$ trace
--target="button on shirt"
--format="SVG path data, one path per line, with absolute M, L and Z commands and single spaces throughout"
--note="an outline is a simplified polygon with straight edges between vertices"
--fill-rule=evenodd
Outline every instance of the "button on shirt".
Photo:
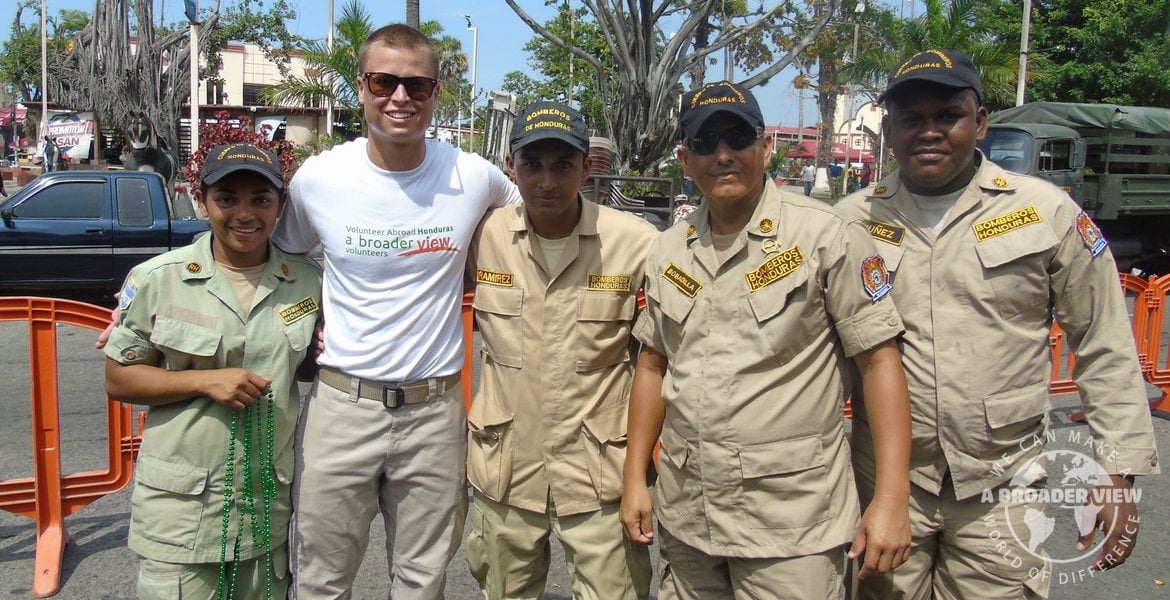
M 476 281 L 474 308 L 483 343 L 484 357 L 480 388 L 469 413 L 468 476 L 474 486 L 492 500 L 530 511 L 545 512 L 550 494 L 558 515 L 569 515 L 596 510 L 620 500 L 632 366 L 630 358 L 630 336 L 645 260 L 656 230 L 644 220 L 580 199 L 582 216 L 569 237 L 556 267 L 550 267 L 540 251 L 521 205 L 500 208 L 488 214 L 474 239 L 468 275 Z
M 864 263 L 877 255 L 864 227 L 819 202 L 779 191 L 771 182 L 765 182 L 765 191 L 743 235 L 733 243 L 722 266 L 715 255 L 707 205 L 657 238 L 646 266 L 647 310 L 634 329 L 637 339 L 668 357 L 662 388 L 665 411 L 655 506 L 659 522 L 676 538 L 708 554 L 756 558 L 800 556 L 824 551 L 851 541 L 858 524 L 859 510 L 842 419 L 843 402 L 860 379 L 850 358 L 897 336 L 903 328 L 888 294 L 875 297 L 866 290 Z
M 1158 472 L 1151 424 L 1131 330 L 1115 264 L 1107 247 L 1093 248 L 1100 233 L 1065 192 L 1044 181 L 1003 170 L 980 155 L 977 173 L 944 219 L 932 230 L 895 173 L 879 183 L 871 194 L 855 194 L 838 205 L 843 211 L 866 220 L 893 279 L 895 302 L 908 327 L 901 346 L 911 400 L 912 429 L 911 482 L 937 494 L 949 470 L 959 500 L 1008 481 L 1025 462 L 1041 453 L 1048 421 L 1050 365 L 1048 339 L 1053 313 L 1078 357 L 1074 374 L 1097 445 L 1096 460 L 1110 473 L 1150 474 Z M 873 470 L 873 451 L 867 435 L 854 435 L 858 464 Z M 868 431 L 865 407 L 859 404 L 854 412 L 856 433 Z

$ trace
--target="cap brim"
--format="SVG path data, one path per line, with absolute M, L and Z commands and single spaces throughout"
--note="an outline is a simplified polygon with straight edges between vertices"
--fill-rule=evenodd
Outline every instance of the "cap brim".
M 753 119 L 744 110 L 736 110 L 720 107 L 702 107 L 691 111 L 680 127 L 685 139 L 691 139 L 701 131 L 704 124 L 713 117 L 720 113 L 727 113 L 740 119 L 750 126 L 756 127 L 763 126 L 762 116 L 758 123 L 752 123 Z
M 979 91 L 971 83 L 960 78 L 936 73 L 936 74 L 918 76 L 912 75 L 907 76 L 885 90 L 878 96 L 876 101 L 880 104 L 885 101 L 891 93 L 908 83 L 916 81 L 924 81 L 947 87 L 959 89 L 972 89 L 979 96 Z
M 565 132 L 550 130 L 550 131 L 526 137 L 511 143 L 510 148 L 510 153 L 515 153 L 524 147 L 543 140 L 555 140 L 563 142 L 580 151 L 588 156 L 589 148 L 587 144 L 583 146 L 581 140 L 577 139 L 573 136 Z
M 251 172 L 262 176 L 280 190 L 284 190 L 284 183 L 283 178 L 277 176 L 270 171 L 255 165 L 245 164 L 229 166 L 212 173 L 204 175 L 201 179 L 201 183 L 208 185 L 214 185 L 228 176 L 240 172 Z

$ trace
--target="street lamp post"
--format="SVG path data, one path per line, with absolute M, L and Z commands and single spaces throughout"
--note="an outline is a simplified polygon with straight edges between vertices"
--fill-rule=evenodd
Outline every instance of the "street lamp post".
M 332 55 L 334 43 L 334 4 L 333 0 L 329 0 L 328 5 L 329 12 L 327 38 L 327 49 L 330 55 Z M 331 94 L 327 99 L 326 120 L 326 133 L 329 138 L 333 136 L 334 106 L 333 97 Z M 336 83 L 330 77 L 331 91 L 336 91 L 335 87 Z
M 190 151 L 192 157 L 199 150 L 199 128 L 200 124 L 199 111 L 198 84 L 199 80 L 198 71 L 198 43 L 199 25 L 197 19 L 197 0 L 185 0 L 185 12 L 190 24 L 190 76 L 189 80 L 190 90 L 190 138 L 191 142 Z
M 478 43 L 478 28 L 472 24 L 471 17 L 468 13 L 463 15 L 467 22 L 467 29 L 473 33 L 472 77 L 471 79 L 470 106 L 470 129 L 469 148 L 474 153 L 475 127 L 476 82 Z
M 18 164 L 18 145 L 19 137 L 17 117 L 18 103 L 17 86 L 13 84 L 5 84 L 4 88 L 12 97 L 12 111 L 11 115 L 12 123 L 12 146 L 13 150 L 12 155 L 12 163 L 14 167 Z
M 854 102 L 855 86 L 850 85 L 846 109 L 846 115 L 848 119 L 849 127 L 847 131 L 847 140 L 845 152 L 845 161 L 846 167 L 843 172 L 842 183 L 842 195 L 847 194 L 849 179 L 849 170 L 851 166 L 850 153 L 852 149 L 853 131 L 852 123 L 854 116 L 853 104 Z M 857 3 L 855 10 L 855 18 L 853 30 L 853 42 L 851 58 L 851 62 L 856 64 L 856 57 L 858 50 L 859 26 L 859 19 L 866 9 L 865 0 Z

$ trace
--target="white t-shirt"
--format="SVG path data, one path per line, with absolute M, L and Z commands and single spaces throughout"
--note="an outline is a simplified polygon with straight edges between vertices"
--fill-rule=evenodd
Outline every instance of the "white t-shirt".
M 487 210 L 521 200 L 518 190 L 499 169 L 477 155 L 466 154 L 445 143 L 428 139 L 424 162 L 414 170 L 391 172 L 376 167 L 367 156 L 367 139 L 360 138 L 308 159 L 291 180 L 290 197 L 271 239 L 285 251 L 304 253 L 321 243 L 324 251 L 323 313 L 325 320 L 325 349 L 319 362 L 358 377 L 387 381 L 409 381 L 458 373 L 464 358 L 460 312 L 465 261 L 470 239 Z

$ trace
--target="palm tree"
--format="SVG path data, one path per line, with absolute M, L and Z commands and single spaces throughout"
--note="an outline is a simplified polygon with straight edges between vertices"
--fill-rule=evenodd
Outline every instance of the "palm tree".
M 417 29 L 420 29 L 420 0 L 406 0 L 405 5 L 406 24 Z
M 979 17 L 983 8 L 981 0 L 925 0 L 926 11 L 915 19 L 896 20 L 891 23 L 888 40 L 860 53 L 856 62 L 843 68 L 842 76 L 872 92 L 884 88 L 888 75 L 899 65 L 918 51 L 933 48 L 959 50 L 969 55 L 980 70 L 984 86 L 984 103 L 990 107 L 1009 106 L 1014 103 L 1016 77 L 1018 70 L 1018 40 L 997 39 Z
M 292 104 L 306 106 L 323 106 L 329 99 L 341 111 L 355 111 L 358 106 L 357 90 L 358 56 L 362 42 L 374 29 L 371 17 L 358 0 L 348 0 L 341 10 L 339 17 L 335 22 L 336 32 L 333 49 L 329 50 L 323 40 L 305 40 L 298 50 L 306 64 L 304 77 L 291 76 L 265 90 L 266 101 L 272 104 Z

